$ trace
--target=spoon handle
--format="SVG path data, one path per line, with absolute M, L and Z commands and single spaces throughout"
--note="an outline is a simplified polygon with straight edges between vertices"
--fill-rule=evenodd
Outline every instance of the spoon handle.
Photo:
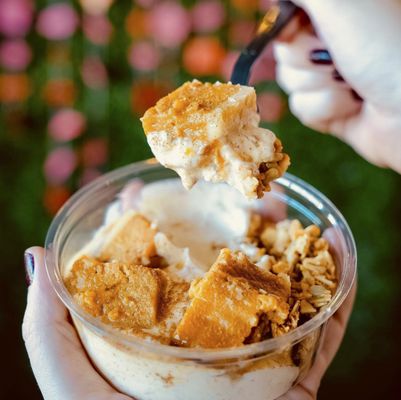
M 259 27 L 255 38 L 244 48 L 235 64 L 231 77 L 231 82 L 234 84 L 248 85 L 250 73 L 252 66 L 255 61 L 259 56 L 268 43 L 274 39 L 287 24 L 291 19 L 299 8 L 289 0 L 280 0 L 277 4 L 272 6 L 265 15 Z

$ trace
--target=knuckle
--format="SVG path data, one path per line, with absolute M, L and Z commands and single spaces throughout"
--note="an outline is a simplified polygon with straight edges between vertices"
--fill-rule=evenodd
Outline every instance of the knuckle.
M 279 64 L 277 64 L 276 69 L 276 80 L 280 87 L 288 94 L 291 92 L 289 87 L 287 78 L 286 77 L 285 68 L 283 65 Z
M 22 324 L 22 337 L 26 345 L 31 339 L 32 335 L 32 323 L 26 313 L 25 315 Z
M 32 317 L 28 307 L 25 313 L 21 327 L 23 341 L 24 341 L 26 349 L 27 349 L 28 353 L 34 349 L 37 345 L 37 332 L 36 334 L 37 329 L 35 329 L 36 322 L 35 321 Z

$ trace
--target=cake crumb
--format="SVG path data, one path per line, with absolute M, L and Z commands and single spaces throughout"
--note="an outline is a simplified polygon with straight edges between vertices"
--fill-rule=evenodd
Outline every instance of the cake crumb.
M 98 317 L 104 322 L 121 329 L 132 329 L 149 328 L 157 323 L 160 310 L 161 301 L 168 278 L 162 270 L 145 267 L 140 265 L 126 264 L 116 261 L 104 263 L 94 258 L 88 257 L 82 257 L 75 262 L 69 275 L 65 282 L 67 288 L 81 307 L 94 317 Z
M 130 213 L 126 218 L 114 227 L 107 238 L 99 256 L 101 260 L 106 261 L 117 260 L 123 263 L 129 263 L 145 265 L 152 264 L 152 259 L 156 258 L 156 250 L 154 242 L 154 238 L 156 231 L 145 217 L 136 213 Z
M 260 315 L 264 315 L 271 321 L 282 323 L 286 320 L 289 311 L 287 301 L 290 291 L 289 281 L 269 272 L 264 272 L 250 262 L 246 256 L 240 252 L 234 253 L 227 249 L 223 249 L 214 264 L 202 279 L 196 281 L 190 292 L 191 302 L 177 328 L 177 335 L 184 346 L 212 348 L 241 346 L 251 333 L 252 328 L 258 324 Z

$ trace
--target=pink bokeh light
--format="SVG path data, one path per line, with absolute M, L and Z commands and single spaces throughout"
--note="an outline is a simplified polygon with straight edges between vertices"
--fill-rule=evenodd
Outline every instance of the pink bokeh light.
M 154 70 L 158 67 L 160 63 L 161 57 L 160 51 L 155 47 L 155 45 L 149 42 L 136 42 L 130 47 L 128 55 L 128 60 L 131 66 L 138 70 L 143 71 L 150 71 Z
M 89 40 L 95 44 L 100 45 L 105 45 L 109 43 L 111 36 L 113 32 L 113 28 L 110 22 L 107 17 L 100 15 L 95 16 L 89 15 L 85 15 L 83 18 L 83 31 L 85 35 Z
M 79 24 L 79 19 L 78 15 L 71 5 L 64 3 L 57 3 L 48 6 L 40 12 L 36 26 L 38 33 L 50 40 L 62 40 L 67 39 L 73 35 Z
M 255 84 L 261 81 L 267 80 L 271 80 L 271 81 L 275 80 L 276 75 L 275 71 L 276 65 L 273 53 L 273 49 L 272 46 L 268 46 L 259 57 L 256 61 L 252 69 L 251 74 L 250 83 Z
M 16 39 L 14 40 L 7 40 L 3 41 L 0 45 L 0 65 L 9 70 L 16 71 L 20 71 L 25 69 L 31 61 L 32 57 L 32 53 L 31 49 L 26 41 L 21 39 Z
M 86 117 L 82 113 L 72 109 L 63 109 L 56 112 L 51 118 L 48 124 L 48 132 L 51 137 L 56 141 L 62 142 L 66 142 L 72 140 L 76 138 L 82 134 L 86 127 Z
M 234 65 L 239 56 L 240 52 L 238 51 L 230 51 L 232 52 L 228 52 L 222 64 L 222 66 L 221 73 L 224 79 L 224 80 L 228 81 L 230 80 Z
M 97 89 L 104 88 L 108 83 L 108 76 L 106 67 L 98 56 L 87 56 L 83 61 L 81 72 L 82 78 L 85 84 L 89 87 L 93 89 Z
M 74 171 L 77 165 L 77 158 L 75 152 L 71 148 L 67 147 L 60 147 L 51 151 L 48 155 L 45 161 L 44 166 L 44 174 L 48 182 L 53 185 L 58 185 L 64 183 L 71 175 Z
M 90 139 L 85 142 L 82 147 L 81 152 L 82 162 L 84 166 L 91 167 L 95 167 L 100 166 L 107 161 L 108 153 L 107 141 L 103 138 L 93 138 L 95 139 Z
M 103 174 L 98 170 L 94 168 L 85 168 L 82 172 L 82 174 L 80 180 L 80 186 L 83 186 L 91 182 Z
M 0 0 L 0 32 L 6 36 L 11 37 L 21 37 L 27 34 L 31 25 L 33 17 L 33 4 L 31 0 Z
M 201 33 L 205 33 L 212 32 L 220 28 L 224 22 L 226 12 L 222 3 L 216 0 L 208 0 L 206 1 L 201 1 L 196 4 L 195 5 L 192 10 L 192 23 L 194 31 Z
M 259 7 L 262 12 L 265 12 L 271 8 L 271 6 L 277 2 L 277 0 L 259 0 Z
M 249 43 L 249 42 L 253 37 L 256 29 L 256 25 L 254 21 L 244 20 L 239 20 L 234 22 L 230 25 L 228 33 L 230 42 L 234 46 L 242 47 Z
M 282 98 L 279 94 L 266 92 L 258 95 L 258 104 L 260 116 L 262 121 L 269 122 L 278 122 L 283 114 L 284 110 L 284 103 Z
M 191 28 L 190 15 L 180 4 L 170 1 L 166 1 L 156 5 L 151 11 L 150 18 L 150 31 L 154 39 L 163 46 L 170 48 L 175 48 L 182 44 L 189 35 Z

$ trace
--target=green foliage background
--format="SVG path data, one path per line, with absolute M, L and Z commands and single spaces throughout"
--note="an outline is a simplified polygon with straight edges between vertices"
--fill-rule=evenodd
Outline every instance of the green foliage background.
M 309 182 L 329 197 L 339 207 L 349 223 L 357 241 L 359 277 L 357 301 L 344 342 L 322 385 L 319 399 L 356 399 L 398 398 L 397 392 L 400 388 L 400 356 L 399 333 L 401 329 L 400 315 L 401 273 L 401 177 L 393 172 L 372 166 L 362 159 L 351 149 L 331 136 L 319 134 L 305 128 L 288 111 L 280 122 L 269 126 L 278 134 L 292 158 L 290 172 Z M 45 130 L 47 118 L 46 109 L 33 98 L 23 106 L 26 117 L 14 131 L 10 132 L 5 118 L 10 109 L 2 108 L 0 114 L 0 206 L 1 213 L 0 268 L 0 324 L 3 362 L 1 398 L 17 399 L 24 398 L 37 399 L 41 398 L 33 379 L 23 345 L 20 330 L 26 295 L 23 267 L 23 250 L 30 245 L 42 245 L 51 218 L 43 208 L 42 197 L 45 185 L 41 167 L 49 146 Z M 122 46 L 112 46 L 107 59 L 112 73 L 106 118 L 93 127 L 109 138 L 110 146 L 109 164 L 104 169 L 109 170 L 150 156 L 138 119 L 132 113 L 129 102 L 131 73 L 126 66 L 118 67 L 116 60 L 121 59 Z M 35 59 L 30 71 L 39 84 L 45 74 L 40 56 Z M 117 20 L 125 13 L 124 6 L 112 8 L 112 19 Z M 273 83 L 258 88 L 279 91 Z M 114 40 L 126 40 L 124 34 L 118 31 Z M 177 75 L 177 83 L 186 79 L 186 74 Z M 34 36 L 32 42 L 38 41 L 37 47 L 44 44 Z M 77 38 L 77 47 L 81 41 Z

